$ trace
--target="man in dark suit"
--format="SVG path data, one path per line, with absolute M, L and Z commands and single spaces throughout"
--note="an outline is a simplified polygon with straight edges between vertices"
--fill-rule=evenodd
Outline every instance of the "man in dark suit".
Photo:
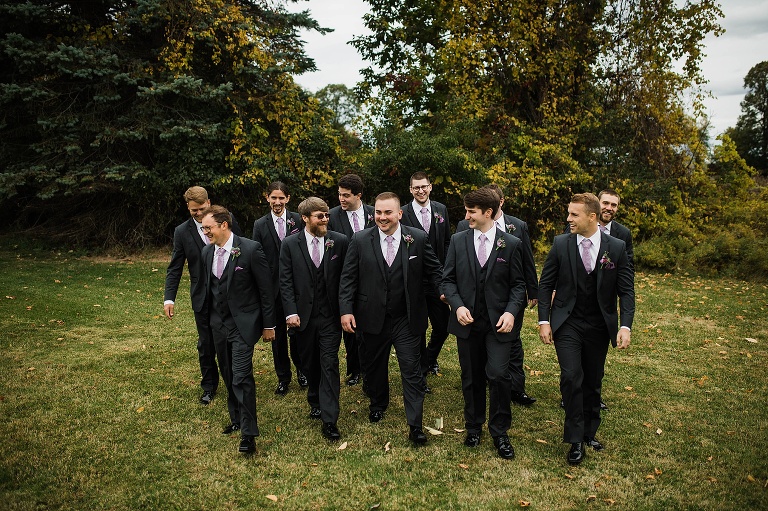
M 499 196 L 500 202 L 498 211 L 493 218 L 499 229 L 520 239 L 522 254 L 523 274 L 525 282 L 528 307 L 534 307 L 538 300 L 538 278 L 527 223 L 516 217 L 505 213 L 501 210 L 505 202 L 503 192 L 499 186 L 495 184 L 485 185 Z M 525 308 L 523 308 L 515 318 L 515 324 L 512 334 L 513 340 L 510 361 L 510 368 L 512 379 L 512 401 L 528 407 L 537 401 L 526 393 L 525 386 L 524 353 L 521 336 Z M 468 220 L 461 220 L 458 225 L 456 232 L 460 232 L 468 228 Z
M 518 238 L 499 229 L 494 221 L 499 205 L 499 196 L 489 188 L 484 187 L 468 193 L 464 198 L 467 219 L 470 229 L 455 234 L 451 240 L 444 269 L 442 291 L 451 307 L 448 330 L 456 336 L 464 400 L 464 416 L 467 433 L 464 444 L 469 447 L 479 446 L 482 427 L 486 416 L 486 381 L 489 391 L 488 428 L 499 456 L 505 459 L 514 459 L 514 450 L 507 435 L 511 422 L 511 377 L 509 369 L 514 327 L 518 316 L 525 306 L 525 282 L 523 278 L 522 243 Z
M 205 307 L 204 282 L 199 271 L 201 249 L 208 243 L 208 239 L 202 232 L 202 213 L 210 204 L 208 194 L 204 187 L 194 186 L 186 190 L 184 198 L 191 217 L 175 228 L 173 239 L 173 250 L 166 276 L 164 299 L 164 312 L 167 318 L 172 319 L 175 314 L 175 300 L 186 260 L 190 276 L 190 294 L 198 335 L 197 348 L 202 379 L 201 384 L 203 392 L 199 402 L 206 406 L 214 399 L 219 383 L 219 372 L 217 366 L 215 349 L 209 323 L 208 312 Z
M 375 208 L 376 226 L 357 233 L 351 239 L 341 277 L 339 298 L 342 328 L 348 332 L 356 332 L 363 345 L 363 366 L 370 403 L 369 421 L 373 423 L 381 421 L 389 403 L 388 365 L 392 346 L 394 345 L 400 368 L 406 417 L 410 428 L 409 439 L 416 444 L 425 444 L 427 439 L 423 431 L 423 404 L 425 392 L 420 363 L 420 335 L 426 330 L 428 317 L 423 281 L 428 281 L 433 290 L 438 290 L 442 268 L 423 230 L 405 226 L 400 223 L 401 212 L 399 199 L 395 193 L 385 192 L 376 197 Z
M 268 187 L 265 196 L 270 208 L 268 213 L 254 222 L 252 239 L 260 243 L 265 254 L 270 268 L 272 283 L 272 288 L 275 294 L 274 301 L 276 309 L 275 315 L 278 319 L 284 317 L 280 295 L 279 276 L 279 266 L 280 248 L 284 239 L 300 232 L 304 225 L 300 215 L 286 210 L 290 197 L 287 185 L 279 181 L 274 181 Z M 275 339 L 272 343 L 273 362 L 278 381 L 274 394 L 283 395 L 287 394 L 292 377 L 291 360 L 296 368 L 298 381 L 301 387 L 307 387 L 307 380 L 301 370 L 300 356 L 295 342 L 290 341 L 290 358 L 289 354 L 289 342 L 285 323 L 280 319 L 275 331 Z
M 308 380 L 307 400 L 310 406 L 310 417 L 323 420 L 322 433 L 329 440 L 337 440 L 341 437 L 337 425 L 339 414 L 340 379 L 338 354 L 341 338 L 341 329 L 339 307 L 339 282 L 348 244 L 347 236 L 328 230 L 328 206 L 322 199 L 311 197 L 299 204 L 298 210 L 306 227 L 298 235 L 287 237 L 281 247 L 280 260 L 280 286 L 287 327 L 292 330 L 292 340 L 299 350 L 302 369 Z
M 566 458 L 569 464 L 575 465 L 581 463 L 585 456 L 585 445 L 598 451 L 604 448 L 595 436 L 600 423 L 600 391 L 609 343 L 621 349 L 628 348 L 635 306 L 634 299 L 634 273 L 628 259 L 625 242 L 599 231 L 600 204 L 596 196 L 586 193 L 574 195 L 568 208 L 568 217 L 571 233 L 557 236 L 549 253 L 541 275 L 538 307 L 540 338 L 546 345 L 554 343 L 561 370 L 560 385 L 566 412 L 563 441 L 572 445 Z M 617 297 L 620 302 L 620 318 L 617 310 Z
M 362 203 L 363 184 L 362 179 L 356 174 L 347 174 L 340 178 L 338 184 L 338 194 L 340 205 L 331 209 L 328 230 L 343 234 L 350 239 L 354 233 L 374 225 L 374 208 Z M 346 384 L 352 386 L 361 382 L 361 361 L 360 344 L 354 333 L 344 331 L 343 336 L 346 353 L 346 373 L 347 377 Z
M 450 241 L 450 225 L 446 206 L 438 202 L 430 200 L 432 185 L 427 175 L 423 172 L 415 172 L 410 179 L 410 191 L 414 199 L 402 207 L 402 224 L 411 227 L 420 228 L 428 234 L 428 239 L 441 264 L 445 263 L 445 257 Z M 432 330 L 429 345 L 426 341 L 426 330 L 422 335 L 422 369 L 424 373 L 431 372 L 436 375 L 440 369 L 437 360 L 444 343 L 448 336 L 447 325 L 450 312 L 448 305 L 441 300 L 439 293 L 427 292 L 426 297 L 429 318 Z
M 274 312 L 274 294 L 269 273 L 269 266 L 259 243 L 233 234 L 229 226 L 230 213 L 222 206 L 212 206 L 203 212 L 202 228 L 211 242 L 203 249 L 201 270 L 205 277 L 205 294 L 210 315 L 211 328 L 223 378 L 228 390 L 228 407 L 231 423 L 222 431 L 226 435 L 241 430 L 240 453 L 251 453 L 255 451 L 254 437 L 259 435 L 256 413 L 255 384 L 253 373 L 253 347 L 261 336 L 266 342 L 274 340 L 275 317 Z

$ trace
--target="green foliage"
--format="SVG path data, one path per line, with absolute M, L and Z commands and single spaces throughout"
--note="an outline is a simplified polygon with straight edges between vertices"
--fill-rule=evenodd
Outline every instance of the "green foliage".
M 747 164 L 755 168 L 763 175 L 768 174 L 768 61 L 764 61 L 753 66 L 744 78 L 744 86 L 748 91 L 741 103 L 742 112 L 737 121 L 736 127 L 728 129 L 727 134 L 735 141 L 739 154 L 746 160 Z

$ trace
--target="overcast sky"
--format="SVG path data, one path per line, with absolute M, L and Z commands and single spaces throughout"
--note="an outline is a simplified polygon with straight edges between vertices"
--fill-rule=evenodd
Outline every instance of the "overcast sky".
M 735 124 L 740 111 L 740 103 L 744 96 L 743 79 L 751 67 L 760 62 L 768 59 L 768 0 L 720 0 L 725 17 L 721 22 L 726 31 L 721 37 L 707 37 L 705 55 L 702 66 L 704 75 L 709 82 L 709 89 L 714 97 L 705 103 L 712 127 L 709 134 L 713 137 Z M 292 10 L 308 10 L 321 26 L 336 30 L 324 36 L 313 33 L 303 33 L 308 55 L 314 59 L 319 71 L 297 77 L 297 82 L 312 93 L 331 83 L 342 83 L 352 88 L 360 79 L 359 70 L 367 66 L 353 47 L 347 43 L 353 38 L 366 33 L 362 18 L 368 9 L 363 0 L 309 0 L 290 5 Z

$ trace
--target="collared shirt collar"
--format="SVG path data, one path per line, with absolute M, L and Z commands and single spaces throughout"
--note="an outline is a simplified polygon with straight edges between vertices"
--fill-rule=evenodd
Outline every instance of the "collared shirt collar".
M 401 238 L 401 227 L 402 227 L 398 222 L 398 226 L 396 230 L 392 235 L 396 242 L 398 242 Z M 385 243 L 385 242 L 387 235 L 380 229 L 378 229 L 379 236 L 380 240 L 380 243 Z

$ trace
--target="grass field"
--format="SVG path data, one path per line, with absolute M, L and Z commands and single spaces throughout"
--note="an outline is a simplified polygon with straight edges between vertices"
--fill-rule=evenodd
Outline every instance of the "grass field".
M 610 350 L 603 393 L 610 408 L 597 435 L 607 447 L 574 469 L 565 463 L 566 446 L 561 443 L 563 414 L 559 407 L 558 368 L 553 347 L 540 344 L 530 315 L 522 331 L 528 369 L 527 392 L 540 400 L 530 408 L 515 407 L 510 435 L 518 457 L 510 462 L 497 457 L 487 433 L 478 449 L 463 447 L 462 401 L 455 341 L 450 337 L 439 359 L 443 375 L 429 378 L 434 392 L 425 402 L 425 426 L 444 418 L 443 432 L 420 449 L 409 445 L 395 358 L 390 368 L 393 399 L 385 419 L 377 425 L 367 422 L 367 402 L 359 387 L 342 387 L 340 428 L 346 448 L 324 441 L 319 422 L 308 419 L 306 397 L 294 382 L 285 398 L 272 394 L 276 384 L 269 345 L 258 344 L 255 358 L 260 431 L 255 457 L 237 455 L 238 437 L 219 434 L 228 421 L 223 390 L 211 406 L 201 406 L 194 323 L 184 278 L 174 321 L 162 317 L 162 296 L 167 258 L 103 260 L 11 247 L 0 250 L 0 420 L 0 510 L 67 509 L 88 510 L 117 509 L 447 510 L 560 509 L 768 509 L 768 286 L 760 283 L 641 273 L 636 276 L 637 310 L 629 351 Z

